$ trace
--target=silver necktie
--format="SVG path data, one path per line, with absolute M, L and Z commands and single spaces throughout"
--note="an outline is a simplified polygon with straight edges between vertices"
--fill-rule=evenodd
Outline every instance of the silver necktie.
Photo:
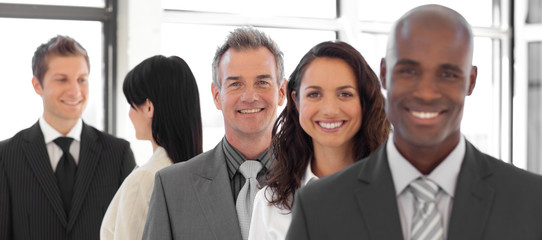
M 244 185 L 241 189 L 238 195 L 236 204 L 236 208 L 237 212 L 242 235 L 244 240 L 248 239 L 248 236 L 251 219 L 253 203 L 256 193 L 259 189 L 258 188 L 258 182 L 256 178 L 258 173 L 262 168 L 262 164 L 258 161 L 250 160 L 246 160 L 239 168 L 240 173 L 244 176 L 246 180 Z
M 444 235 L 441 219 L 441 216 L 437 208 L 435 200 L 436 195 L 439 189 L 438 185 L 430 180 L 421 178 L 419 178 L 412 182 L 411 181 L 409 188 L 415 197 L 415 209 L 411 232 L 411 240 L 442 240 Z

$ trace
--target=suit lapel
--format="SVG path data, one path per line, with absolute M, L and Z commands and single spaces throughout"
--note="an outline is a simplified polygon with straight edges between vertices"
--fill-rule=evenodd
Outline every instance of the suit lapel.
M 196 196 L 201 205 L 205 218 L 209 224 L 209 226 L 213 231 L 216 239 L 220 239 L 226 236 L 231 239 L 241 239 L 240 228 L 231 190 L 230 182 L 226 166 L 225 157 L 223 153 L 221 141 L 212 151 L 214 152 L 210 156 L 205 165 L 202 164 L 201 167 L 194 176 L 195 184 L 193 185 Z
M 97 134 L 87 125 L 84 122 L 82 127 L 80 150 L 79 161 L 74 189 L 74 194 L 72 200 L 72 207 L 70 211 L 70 218 L 69 218 L 67 230 L 70 231 L 74 224 L 80 211 L 84 201 L 94 174 L 97 165 L 100 158 L 100 154 L 102 150 L 102 146 L 98 139 Z
M 367 161 L 361 167 L 359 176 L 360 186 L 355 193 L 362 216 L 366 225 L 367 230 L 372 239 L 403 239 L 402 234 L 402 230 L 399 216 L 397 203 L 394 184 L 389 167 L 387 157 L 385 143 L 380 146 L 368 159 L 361 161 Z
M 485 156 L 477 150 L 467 141 L 465 157 L 458 178 L 449 225 L 448 235 L 448 239 L 481 239 L 489 216 L 495 194 L 495 190 L 485 183 L 485 179 L 492 174 L 492 170 Z
M 36 123 L 25 133 L 25 141 L 22 147 L 27 160 L 39 183 L 52 206 L 53 209 L 65 228 L 67 224 L 67 218 L 63 206 L 62 200 L 60 196 L 60 190 L 57 184 L 51 165 L 44 141 L 44 136 L 38 123 Z

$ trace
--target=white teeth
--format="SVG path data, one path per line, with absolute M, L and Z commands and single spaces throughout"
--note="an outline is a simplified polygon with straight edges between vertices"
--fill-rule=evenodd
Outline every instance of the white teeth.
M 71 105 L 75 105 L 79 103 L 78 101 L 74 102 L 68 101 L 64 101 L 64 103 Z
M 343 123 L 343 121 L 338 122 L 330 123 L 318 122 L 318 124 L 322 127 L 328 129 L 332 129 L 340 127 Z
M 412 115 L 413 115 L 418 118 L 424 119 L 428 119 L 433 118 L 437 116 L 438 116 L 438 112 L 421 112 L 411 111 Z
M 245 114 L 252 113 L 256 113 L 262 111 L 262 109 L 260 108 L 256 109 L 251 109 L 241 110 L 238 112 Z

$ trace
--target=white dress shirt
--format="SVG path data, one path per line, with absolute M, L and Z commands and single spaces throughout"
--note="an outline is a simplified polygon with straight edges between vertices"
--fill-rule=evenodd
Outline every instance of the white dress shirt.
M 82 121 L 80 118 L 75 125 L 66 136 L 64 136 L 55 129 L 49 124 L 45 120 L 42 115 L 39 120 L 39 124 L 43 134 L 46 147 L 50 160 L 53 172 L 55 172 L 59 161 L 63 154 L 62 150 L 57 144 L 53 142 L 56 138 L 60 137 L 69 137 L 74 139 L 70 146 L 69 151 L 75 161 L 75 164 L 78 165 L 79 160 L 80 146 L 82 127 Z
M 267 186 L 266 187 L 258 191 L 255 197 L 248 240 L 272 240 L 285 239 L 291 220 L 291 210 L 283 209 L 269 203 L 268 199 L 272 199 L 272 189 Z M 302 187 L 309 183 L 318 179 L 318 178 L 311 170 L 311 164 L 309 162 L 301 182 L 301 187 Z
M 402 229 L 404 239 L 411 239 L 410 232 L 414 214 L 414 195 L 407 189 L 410 183 L 419 177 L 424 177 L 433 181 L 440 187 L 436 197 L 437 207 L 442 219 L 443 229 L 446 237 L 447 233 L 449 218 L 451 213 L 458 174 L 465 155 L 466 144 L 463 136 L 461 136 L 459 143 L 445 159 L 428 175 L 423 175 L 400 154 L 393 141 L 393 134 L 387 142 L 387 153 L 391 172 L 396 192 L 398 207 Z
M 149 161 L 141 167 L 135 169 L 123 182 L 121 186 L 115 195 L 108 208 L 103 219 L 100 231 L 100 240 L 116 239 L 114 240 L 123 239 L 129 240 L 136 239 L 142 239 L 143 233 L 151 196 L 153 190 L 155 173 L 159 170 L 172 164 L 172 162 L 168 156 L 164 148 L 158 147 L 151 157 Z

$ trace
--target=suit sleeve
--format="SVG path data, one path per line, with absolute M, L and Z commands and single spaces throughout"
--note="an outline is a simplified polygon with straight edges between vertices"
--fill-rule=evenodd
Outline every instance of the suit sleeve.
M 8 187 L 7 178 L 5 171 L 4 164 L 2 158 L 2 145 L 4 143 L 0 142 L 0 240 L 12 239 L 11 232 L 11 221 L 10 192 Z
M 286 236 L 286 240 L 308 240 L 309 238 L 306 220 L 301 197 L 299 193 L 301 191 L 296 191 L 294 199 L 294 204 L 292 208 L 292 221 L 289 228 Z
M 168 209 L 164 190 L 162 183 L 160 172 L 157 172 L 155 178 L 155 182 L 153 191 L 150 202 L 142 239 L 144 240 L 165 239 L 163 240 L 172 239 L 172 232 Z
M 121 175 L 122 181 L 133 171 L 136 165 L 134 155 L 130 147 L 130 145 L 128 142 L 125 146 L 121 168 Z

